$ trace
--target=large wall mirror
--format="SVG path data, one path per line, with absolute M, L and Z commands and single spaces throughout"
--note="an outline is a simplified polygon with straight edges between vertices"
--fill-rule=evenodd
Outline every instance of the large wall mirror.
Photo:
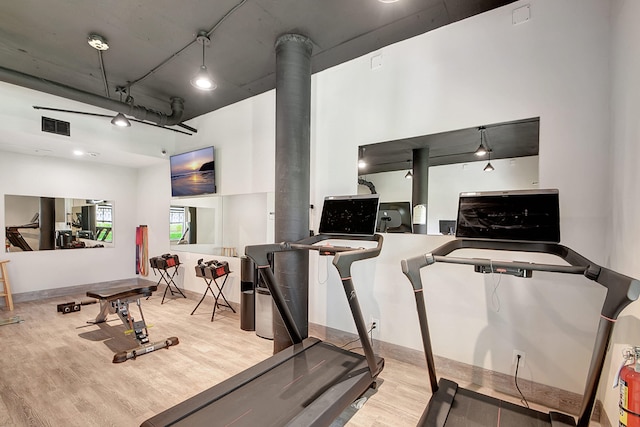
M 253 193 L 237 195 L 210 196 L 187 198 L 176 198 L 172 200 L 169 213 L 170 221 L 169 233 L 171 250 L 213 255 L 230 256 L 239 256 L 244 254 L 244 249 L 247 245 L 273 242 L 273 229 L 274 193 Z
M 170 206 L 169 219 L 170 227 L 169 232 L 171 249 L 175 251 L 185 251 L 208 254 L 219 252 L 223 245 L 222 221 L 223 215 L 223 198 L 218 196 L 207 197 L 175 199 Z
M 42 250 L 114 247 L 114 201 L 99 199 L 82 199 L 13 195 L 5 195 L 5 222 L 6 252 L 26 252 Z
M 383 232 L 442 234 L 454 234 L 459 194 L 463 192 L 532 189 L 538 188 L 539 117 L 514 121 L 488 124 L 446 132 L 360 146 L 358 154 L 359 167 L 358 194 L 380 193 L 380 212 L 378 220 L 378 231 Z M 481 145 L 486 152 L 483 157 L 476 154 Z

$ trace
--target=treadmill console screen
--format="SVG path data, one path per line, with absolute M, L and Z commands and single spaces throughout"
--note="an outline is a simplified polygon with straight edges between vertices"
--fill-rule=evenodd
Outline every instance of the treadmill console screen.
M 458 215 L 456 229 L 456 237 L 461 238 L 558 243 L 560 239 L 559 220 L 559 197 L 558 190 L 529 190 L 497 192 L 460 193 Z
M 379 200 L 379 194 L 371 195 L 345 196 L 331 196 L 325 198 L 319 227 L 319 233 L 329 235 L 350 235 L 371 236 L 375 234 Z

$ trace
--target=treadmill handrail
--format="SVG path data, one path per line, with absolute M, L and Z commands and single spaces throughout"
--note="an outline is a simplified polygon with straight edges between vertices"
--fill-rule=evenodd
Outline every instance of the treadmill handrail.
M 612 332 L 613 324 L 622 310 L 640 296 L 640 281 L 596 264 L 569 248 L 559 244 L 485 240 L 455 239 L 444 244 L 429 253 L 406 259 L 401 261 L 402 270 L 413 286 L 424 348 L 432 391 L 436 392 L 438 388 L 432 349 L 424 300 L 422 279 L 420 269 L 438 262 L 472 265 L 510 267 L 559 273 L 582 274 L 587 278 L 598 283 L 608 289 L 601 311 L 601 318 L 597 332 L 577 426 L 587 426 L 592 412 L 607 349 Z M 478 258 L 460 258 L 447 256 L 458 249 L 480 249 L 552 254 L 561 258 L 570 266 L 550 264 L 489 260 Z
M 371 236 L 335 235 L 326 235 L 320 234 L 294 242 L 284 242 L 277 244 L 252 245 L 245 248 L 245 255 L 252 259 L 271 293 L 275 304 L 293 343 L 296 344 L 302 342 L 303 337 L 298 328 L 291 312 L 277 283 L 269 263 L 269 253 L 299 250 L 314 250 L 326 255 L 334 255 L 333 264 L 339 272 L 345 292 L 371 374 L 375 377 L 380 369 L 376 360 L 372 345 L 368 336 L 365 323 L 352 281 L 350 269 L 353 262 L 371 258 L 377 257 L 382 250 L 383 237 L 379 233 Z M 317 244 L 327 240 L 372 241 L 376 242 L 376 246 L 371 248 L 322 245 Z

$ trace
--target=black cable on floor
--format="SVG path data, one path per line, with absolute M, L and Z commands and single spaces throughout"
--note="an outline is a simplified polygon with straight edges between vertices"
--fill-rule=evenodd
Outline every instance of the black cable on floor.
M 344 349 L 346 347 L 350 344 L 351 344 L 359 340 L 360 339 L 359 337 L 352 340 L 341 346 L 339 347 Z M 372 330 L 377 326 L 373 325 L 372 325 L 370 329 L 367 331 L 371 336 L 371 340 L 373 339 L 372 336 Z M 356 347 L 354 348 L 358 348 L 360 347 Z M 348 349 L 349 351 L 352 349 Z
M 529 405 L 525 397 L 520 389 L 518 385 L 518 372 L 520 360 L 521 356 L 519 354 L 517 357 L 516 368 L 514 378 L 515 386 L 516 388 L 520 394 L 521 398 L 521 403 L 527 407 L 529 409 Z

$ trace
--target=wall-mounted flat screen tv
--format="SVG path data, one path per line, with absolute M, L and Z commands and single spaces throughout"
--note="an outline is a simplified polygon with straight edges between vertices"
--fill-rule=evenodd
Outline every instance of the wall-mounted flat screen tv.
M 212 146 L 188 152 L 171 156 L 170 159 L 171 185 L 172 197 L 195 196 L 216 193 L 214 148 Z

